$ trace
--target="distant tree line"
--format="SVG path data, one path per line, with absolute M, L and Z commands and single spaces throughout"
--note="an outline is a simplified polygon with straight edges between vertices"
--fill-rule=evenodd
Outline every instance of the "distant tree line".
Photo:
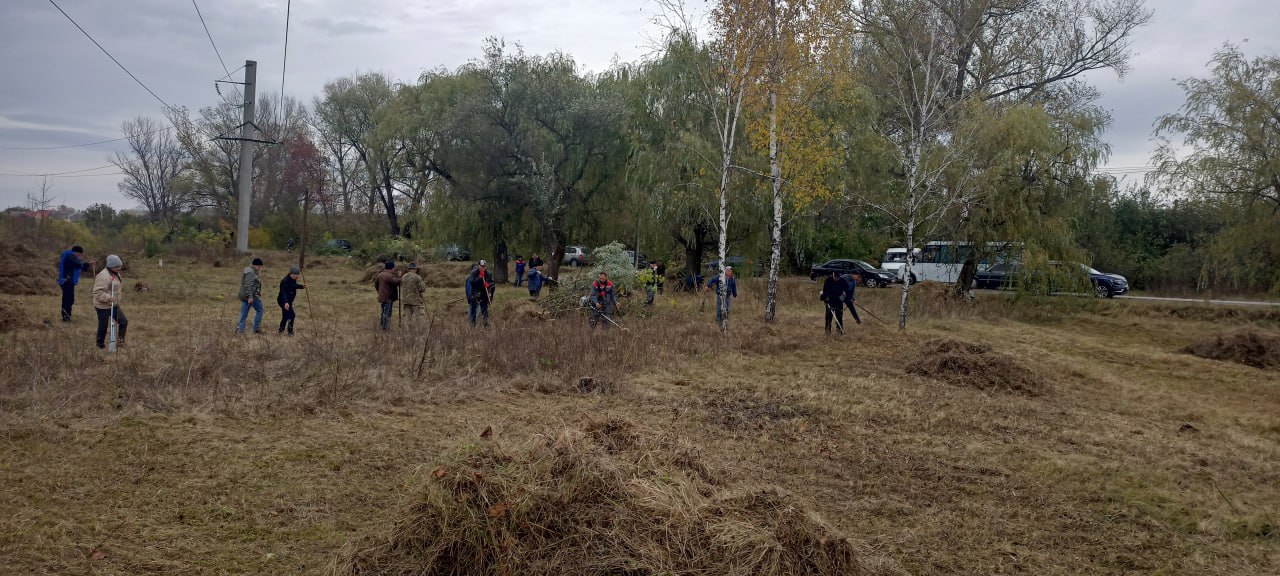
M 279 243 L 298 236 L 304 209 L 316 228 L 360 240 L 411 235 L 420 242 L 463 243 L 491 260 L 500 279 L 513 255 L 539 251 L 555 268 L 568 245 L 620 241 L 695 273 L 711 258 L 746 255 L 770 280 L 769 319 L 777 273 L 796 272 L 825 257 L 877 258 L 885 248 L 951 239 L 976 243 L 1018 241 L 1029 263 L 1070 258 L 1129 275 L 1140 288 L 1280 292 L 1280 241 L 1275 233 L 1280 183 L 1280 59 L 1247 59 L 1229 45 L 1216 56 L 1211 77 L 1184 81 L 1187 104 L 1159 120 L 1155 133 L 1169 142 L 1153 160 L 1159 168 L 1143 186 L 1122 190 L 1099 170 L 1109 151 L 1101 136 L 1110 119 L 1081 75 L 1092 70 L 1126 71 L 1132 32 L 1151 18 L 1142 0 L 1028 2 L 1021 0 L 724 0 L 714 4 L 708 28 L 691 25 L 678 2 L 663 2 L 669 33 L 654 56 L 585 74 L 568 54 L 533 55 L 490 38 L 477 59 L 454 70 L 435 69 L 406 84 L 375 72 L 336 78 L 310 103 L 261 95 L 258 126 L 280 144 L 255 147 L 253 221 Z M 240 124 L 234 101 L 196 111 L 170 110 L 167 120 L 176 130 L 144 117 L 124 124 L 133 150 L 112 160 L 127 174 L 120 189 L 165 223 L 194 212 L 233 223 L 239 144 L 215 138 Z M 979 249 L 965 267 L 961 287 L 986 255 Z M 905 326 L 908 292 L 904 287 L 900 320 Z

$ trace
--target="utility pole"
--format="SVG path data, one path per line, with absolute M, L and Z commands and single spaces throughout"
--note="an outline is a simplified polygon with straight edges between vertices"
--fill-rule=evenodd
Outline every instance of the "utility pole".
M 241 145 L 238 180 L 238 223 L 236 233 L 237 252 L 247 253 L 249 249 L 250 208 L 252 196 L 253 157 L 255 140 L 253 132 L 255 128 L 254 108 L 255 102 L 256 62 L 248 59 L 244 66 L 245 72 L 243 118 L 240 136 Z

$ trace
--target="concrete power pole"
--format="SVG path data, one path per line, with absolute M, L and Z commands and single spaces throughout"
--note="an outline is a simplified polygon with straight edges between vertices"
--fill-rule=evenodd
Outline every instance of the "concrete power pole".
M 245 67 L 243 122 L 241 126 L 240 141 L 241 146 L 238 179 L 238 223 L 236 233 L 237 252 L 247 253 L 249 249 L 250 208 L 252 196 L 252 181 L 254 146 L 256 138 L 253 132 L 255 125 L 254 109 L 255 103 L 256 61 L 246 60 Z

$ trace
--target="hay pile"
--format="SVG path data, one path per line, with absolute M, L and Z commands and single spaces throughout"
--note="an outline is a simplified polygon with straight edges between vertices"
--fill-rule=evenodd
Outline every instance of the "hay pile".
M 388 536 L 346 549 L 328 569 L 333 575 L 625 575 L 692 574 L 742 575 L 864 575 L 851 542 L 834 534 L 810 513 L 776 490 L 729 491 L 717 486 L 690 451 L 666 440 L 649 440 L 628 421 L 614 418 L 544 439 L 529 448 L 509 452 L 490 446 L 469 450 L 433 472 L 423 495 Z
M 27 318 L 22 311 L 17 305 L 4 301 L 0 301 L 0 333 L 8 333 L 24 327 L 28 324 Z
M 1010 356 L 993 351 L 990 346 L 984 344 L 968 343 L 946 338 L 939 338 L 925 342 L 919 351 L 917 359 L 906 367 L 906 373 L 922 375 L 947 382 L 953 385 L 976 388 L 981 390 L 1007 392 L 1035 396 L 1045 392 L 1045 384 L 1034 372 Z
M 1251 328 L 1242 328 L 1231 332 L 1222 333 L 1187 346 L 1182 351 L 1202 358 L 1237 363 L 1265 370 L 1280 370 L 1280 337 L 1272 334 Z
M 43 257 L 24 245 L 0 245 L 0 293 L 15 295 L 51 295 L 60 293 L 57 281 L 57 257 Z

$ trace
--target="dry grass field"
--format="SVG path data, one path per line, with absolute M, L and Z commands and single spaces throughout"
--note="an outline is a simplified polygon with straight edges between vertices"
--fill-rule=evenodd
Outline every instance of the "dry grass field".
M 2 296 L 0 350 L 0 572 L 7 574 L 800 574 L 1278 574 L 1280 564 L 1280 371 L 1184 354 L 1183 348 L 1221 333 L 1245 329 L 1264 338 L 1280 331 L 1280 313 L 1061 298 L 949 302 L 924 289 L 905 335 L 866 316 L 843 337 L 824 336 L 816 283 L 786 279 L 777 324 L 761 322 L 763 282 L 743 280 L 728 337 L 714 328 L 714 298 L 668 293 L 649 311 L 630 301 L 619 321 L 627 330 L 590 333 L 579 315 L 541 316 L 523 289 L 499 288 L 490 330 L 471 330 L 463 321 L 461 267 L 431 271 L 459 287 L 428 290 L 430 320 L 378 334 L 375 295 L 358 268 L 327 257 L 308 267 L 294 338 L 275 335 L 274 294 L 288 257 L 271 253 L 264 271 L 267 336 L 235 336 L 240 265 L 134 259 L 125 279 L 146 282 L 152 290 L 125 294 L 129 345 L 113 356 L 95 349 L 88 285 L 82 283 L 74 323 L 56 322 L 57 296 Z M 861 290 L 862 303 L 889 322 L 897 290 Z

